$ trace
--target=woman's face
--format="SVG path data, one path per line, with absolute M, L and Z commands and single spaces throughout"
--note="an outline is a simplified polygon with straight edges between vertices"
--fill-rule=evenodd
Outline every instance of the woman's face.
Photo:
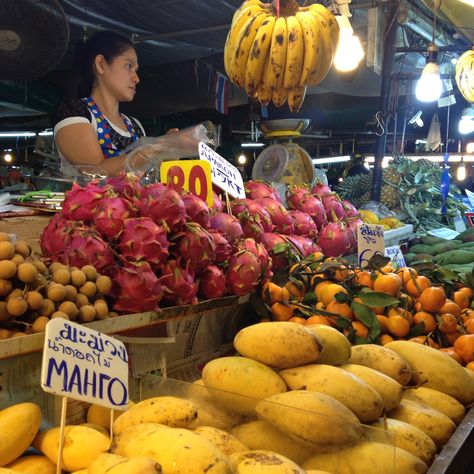
M 120 102 L 131 102 L 134 98 L 136 91 L 136 87 L 139 82 L 139 78 L 137 74 L 138 66 L 137 54 L 133 48 L 129 48 L 121 54 L 113 59 L 110 63 L 103 61 L 103 74 L 100 75 L 103 83 L 117 99 Z

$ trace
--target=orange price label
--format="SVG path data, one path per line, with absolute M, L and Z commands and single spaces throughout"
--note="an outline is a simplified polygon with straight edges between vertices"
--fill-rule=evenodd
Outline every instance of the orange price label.
M 210 162 L 198 160 L 182 160 L 177 161 L 166 161 L 161 164 L 160 173 L 162 183 L 167 184 L 175 189 L 179 192 L 183 189 L 190 192 L 204 200 L 211 207 L 213 203 L 211 168 Z

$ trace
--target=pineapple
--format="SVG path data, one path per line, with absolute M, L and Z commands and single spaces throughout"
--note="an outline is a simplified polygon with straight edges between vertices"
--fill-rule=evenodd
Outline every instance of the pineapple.
M 367 189 L 370 189 L 372 184 L 372 174 L 358 174 L 360 175 L 346 176 L 343 182 L 339 185 L 335 189 L 341 198 L 349 201 L 357 208 L 370 200 L 370 190 L 369 193 L 369 198 L 366 202 L 361 202 L 363 197 L 366 193 Z

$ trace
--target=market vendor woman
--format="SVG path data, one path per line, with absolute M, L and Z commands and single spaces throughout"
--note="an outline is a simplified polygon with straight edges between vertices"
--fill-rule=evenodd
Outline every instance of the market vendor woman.
M 76 48 L 73 70 L 75 84 L 70 94 L 72 98 L 63 102 L 59 108 L 55 117 L 54 137 L 61 157 L 61 167 L 64 174 L 70 176 L 78 175 L 80 170 L 94 169 L 107 175 L 114 175 L 124 169 L 126 158 L 122 151 L 145 134 L 143 127 L 136 118 L 126 116 L 119 111 L 120 102 L 131 102 L 134 98 L 139 80 L 137 55 L 131 40 L 119 34 L 109 31 L 102 31 L 95 34 Z

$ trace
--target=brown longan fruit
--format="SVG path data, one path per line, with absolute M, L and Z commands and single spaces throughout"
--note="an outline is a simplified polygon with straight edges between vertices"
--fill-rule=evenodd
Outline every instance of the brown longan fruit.
M 0 260 L 7 260 L 12 258 L 15 253 L 15 249 L 14 245 L 10 242 L 4 241 L 0 241 Z
M 79 320 L 82 322 L 89 322 L 93 321 L 96 315 L 96 309 L 91 305 L 83 305 L 79 310 Z
M 59 311 L 61 311 L 65 313 L 69 316 L 70 320 L 75 320 L 77 316 L 78 310 L 77 306 L 74 303 L 70 301 L 65 301 L 59 305 L 58 310 Z
M 30 283 L 36 280 L 36 279 L 38 275 L 38 271 L 36 267 L 31 263 L 30 262 L 26 262 L 19 265 L 17 271 L 17 276 L 19 280 L 26 283 Z
M 23 297 L 23 290 L 18 288 L 14 288 L 6 298 L 7 301 L 12 298 L 19 297 Z
M 19 254 L 14 254 L 14 256 L 9 260 L 12 261 L 17 266 L 18 266 L 26 261 L 25 260 L 23 256 Z
M 63 285 L 66 285 L 70 283 L 71 277 L 69 270 L 66 268 L 62 268 L 53 272 L 53 274 L 52 278 L 54 282 L 59 283 Z
M 0 340 L 5 340 L 11 338 L 13 333 L 10 330 L 6 329 L 0 329 Z
M 110 311 L 108 314 L 109 318 L 111 318 L 118 317 L 119 315 L 118 313 L 114 311 Z
M 39 260 L 33 260 L 32 262 L 35 266 L 40 274 L 44 274 L 47 272 L 47 268 L 43 261 Z
M 28 309 L 28 305 L 26 300 L 24 298 L 20 297 L 16 297 L 8 300 L 7 305 L 7 310 L 9 314 L 15 317 L 23 315 Z
M 50 316 L 55 310 L 55 304 L 52 300 L 45 298 L 44 297 L 40 310 L 41 315 L 48 316 Z
M 109 293 L 112 287 L 112 282 L 111 278 L 105 275 L 100 275 L 95 282 L 98 290 L 100 293 L 105 295 Z
M 102 320 L 108 318 L 108 307 L 105 301 L 101 300 L 98 300 L 94 302 L 94 307 L 96 311 L 96 319 Z
M 26 300 L 28 304 L 28 307 L 33 310 L 37 310 L 41 308 L 43 302 L 43 298 L 42 294 L 37 291 L 28 291 L 26 294 Z
M 51 320 L 53 319 L 57 319 L 59 318 L 68 320 L 70 319 L 68 315 L 65 313 L 61 311 L 55 311 L 51 316 Z
M 97 279 L 98 273 L 95 267 L 91 265 L 86 265 L 81 268 L 81 269 L 86 275 L 88 281 L 96 282 L 94 281 Z
M 31 253 L 31 248 L 27 242 L 20 240 L 14 244 L 16 254 L 19 254 L 25 258 L 29 256 Z
M 49 272 L 52 274 L 56 271 L 62 268 L 67 268 L 65 265 L 59 262 L 54 262 L 49 265 Z
M 32 325 L 32 329 L 34 333 L 38 333 L 45 332 L 47 323 L 49 322 L 49 318 L 46 316 L 40 316 L 35 319 L 35 320 Z
M 17 270 L 17 266 L 13 261 L 9 260 L 0 260 L 0 278 L 4 279 L 8 279 L 13 277 L 16 274 Z
M 89 305 L 90 303 L 90 302 L 87 296 L 79 292 L 75 300 L 75 303 L 78 308 L 80 308 L 85 305 Z
M 63 301 L 66 296 L 67 292 L 66 288 L 63 285 L 56 283 L 53 282 L 48 285 L 47 294 L 48 298 L 53 301 L 56 302 Z
M 0 242 L 7 241 L 5 242 L 10 242 L 10 238 L 9 234 L 2 232 L 0 232 Z
M 66 290 L 66 295 L 65 300 L 70 301 L 75 301 L 76 298 L 78 294 L 77 288 L 75 286 L 71 285 L 67 285 L 65 286 Z
M 71 281 L 74 286 L 78 288 L 80 288 L 85 283 L 87 279 L 86 275 L 83 271 L 79 270 L 75 270 L 71 271 Z
M 92 298 L 97 292 L 97 288 L 94 282 L 88 280 L 85 284 L 80 287 L 79 292 L 80 293 L 85 295 L 89 298 Z
M 4 297 L 11 293 L 13 286 L 12 282 L 9 280 L 4 279 L 0 279 L 0 297 Z
M 10 316 L 8 312 L 7 311 L 7 302 L 3 301 L 0 301 L 0 322 L 6 321 L 10 319 Z

